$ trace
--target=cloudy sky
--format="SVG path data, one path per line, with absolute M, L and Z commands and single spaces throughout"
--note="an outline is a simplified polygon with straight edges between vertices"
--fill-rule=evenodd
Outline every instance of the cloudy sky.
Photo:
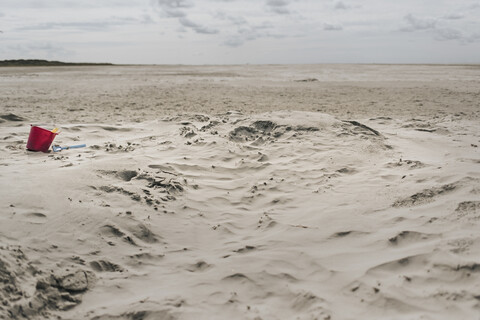
M 33 58 L 79 62 L 101 62 L 147 64 L 177 64 L 354 63 L 480 63 L 480 0 L 186 0 L 0 0 L 0 60 Z

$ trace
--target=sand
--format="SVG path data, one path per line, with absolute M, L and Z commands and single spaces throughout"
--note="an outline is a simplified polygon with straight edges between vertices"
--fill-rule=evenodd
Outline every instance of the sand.
M 247 66 L 137 66 L 0 68 L 0 318 L 31 319 L 478 319 L 480 308 L 480 66 L 367 65 Z M 62 128 L 54 143 L 64 146 L 86 143 L 88 147 L 41 154 L 24 150 L 31 124 Z

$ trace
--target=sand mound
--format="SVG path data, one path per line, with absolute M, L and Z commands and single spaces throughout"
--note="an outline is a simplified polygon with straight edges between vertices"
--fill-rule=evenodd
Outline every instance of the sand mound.
M 1 121 L 5 121 L 18 122 L 25 121 L 26 119 L 17 115 L 10 113 L 11 114 L 6 114 L 0 115 Z
M 34 264 L 25 255 L 20 248 L 4 247 L 0 247 L 0 259 L 1 303 L 0 310 L 3 316 L 14 319 L 49 318 L 53 316 L 53 312 L 60 311 L 65 311 L 74 307 L 82 301 L 82 296 L 85 292 L 93 287 L 95 282 L 95 275 L 92 271 L 78 269 L 74 271 L 68 270 L 63 270 L 53 271 L 46 273 L 36 268 Z
M 2 149 L 13 161 L 2 161 L 8 168 L 1 181 L 16 181 L 11 186 L 13 192 L 7 196 L 2 228 L 16 227 L 7 242 L 22 244 L 35 258 L 35 265 L 21 253 L 6 247 L 2 250 L 3 313 L 12 317 L 50 316 L 64 312 L 66 317 L 104 319 L 174 319 L 216 314 L 235 318 L 252 317 L 316 317 L 321 319 L 359 317 L 366 306 L 373 318 L 402 314 L 435 315 L 471 314 L 472 310 L 455 303 L 463 300 L 465 306 L 477 303 L 475 281 L 479 268 L 470 255 L 479 238 L 454 225 L 444 226 L 450 221 L 478 224 L 477 178 L 472 173 L 476 162 L 464 162 L 460 167 L 429 146 L 436 143 L 445 144 L 443 135 L 427 132 L 412 144 L 409 135 L 416 131 L 380 118 L 367 121 L 341 120 L 324 114 L 304 112 L 279 112 L 249 116 L 236 111 L 213 115 L 182 115 L 151 122 L 126 124 L 118 127 L 88 124 L 65 126 L 58 142 L 69 145 L 80 137 L 92 147 L 48 155 L 26 152 L 21 146 Z M 30 202 L 23 201 L 25 184 L 42 192 Z M 10 134 L 25 139 L 27 133 L 16 127 L 4 127 Z M 50 259 L 58 262 L 50 273 L 37 271 L 48 269 Z M 437 299 L 443 300 L 443 308 L 437 308 Z M 45 180 L 55 188 L 43 188 Z M 19 170 L 36 173 L 18 175 Z
M 465 114 L 448 112 L 425 116 L 420 113 L 403 118 L 378 112 L 365 118 L 344 112 L 339 117 L 311 111 L 279 111 L 254 114 L 234 111 L 185 113 L 174 111 L 170 116 L 154 117 L 155 111 L 144 106 L 154 100 L 131 100 L 131 117 L 115 116 L 118 122 L 109 118 L 122 110 L 110 105 L 124 100 L 113 97 L 96 106 L 86 96 L 73 96 L 76 112 L 66 116 L 56 143 L 63 146 L 84 143 L 89 147 L 46 154 L 25 151 L 30 123 L 6 120 L 0 124 L 0 199 L 0 318 L 59 319 L 287 319 L 474 319 L 478 316 L 480 272 L 478 254 L 480 246 L 479 121 Z M 297 74 L 277 85 L 301 87 L 311 105 L 324 101 L 309 98 L 326 83 L 320 74 Z M 194 83 L 182 82 L 184 95 L 198 94 L 199 99 L 188 102 L 209 105 L 208 95 L 200 91 L 220 74 L 204 73 Z M 352 86 L 349 110 L 366 101 L 360 92 L 381 91 L 370 82 L 360 89 Z M 239 92 L 221 96 L 223 108 L 240 105 L 246 85 L 237 83 Z M 13 113 L 30 118 L 42 118 L 40 110 Z M 222 74 L 221 81 L 241 81 L 241 73 L 234 79 Z M 274 92 L 268 87 L 249 89 L 258 97 L 257 91 Z M 297 83 L 294 79 L 307 79 L 313 76 L 320 80 Z M 134 96 L 148 97 L 149 88 Z M 130 90 L 130 82 L 122 82 L 125 90 Z M 395 95 L 381 102 L 397 100 Z M 172 85 L 173 95 L 181 92 Z M 282 102 L 293 92 L 287 90 Z M 407 110 L 418 110 L 408 104 Z M 86 80 L 82 88 L 89 90 Z

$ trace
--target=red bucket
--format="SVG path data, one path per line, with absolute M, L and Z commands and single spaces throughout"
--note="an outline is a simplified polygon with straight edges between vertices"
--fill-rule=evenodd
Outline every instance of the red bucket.
M 33 151 L 38 151 L 47 152 L 54 139 L 57 134 L 50 131 L 37 126 L 32 126 L 30 132 L 27 144 L 27 149 Z

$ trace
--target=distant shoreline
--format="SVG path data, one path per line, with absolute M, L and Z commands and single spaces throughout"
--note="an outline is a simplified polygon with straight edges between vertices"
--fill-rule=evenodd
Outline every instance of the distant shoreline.
M 46 67 L 53 66 L 51 67 L 66 66 L 143 66 L 192 66 L 199 67 L 203 66 L 207 67 L 218 66 L 233 66 L 248 65 L 253 66 L 257 65 L 270 66 L 293 65 L 376 65 L 383 66 L 381 65 L 390 66 L 434 66 L 455 66 L 476 67 L 480 67 L 480 64 L 450 63 L 441 64 L 437 63 L 359 63 L 318 63 L 296 64 L 228 64 L 224 65 L 210 64 L 199 64 L 197 65 L 181 64 L 117 64 L 110 63 L 78 62 L 80 63 L 72 62 L 52 61 L 39 59 L 12 59 L 10 60 L 0 60 L 0 67 Z
M 39 67 L 46 66 L 112 66 L 115 64 L 109 63 L 74 63 L 70 62 L 52 61 L 36 59 L 16 59 L 14 60 L 4 60 L 0 61 L 0 67 L 18 67 L 39 66 Z

